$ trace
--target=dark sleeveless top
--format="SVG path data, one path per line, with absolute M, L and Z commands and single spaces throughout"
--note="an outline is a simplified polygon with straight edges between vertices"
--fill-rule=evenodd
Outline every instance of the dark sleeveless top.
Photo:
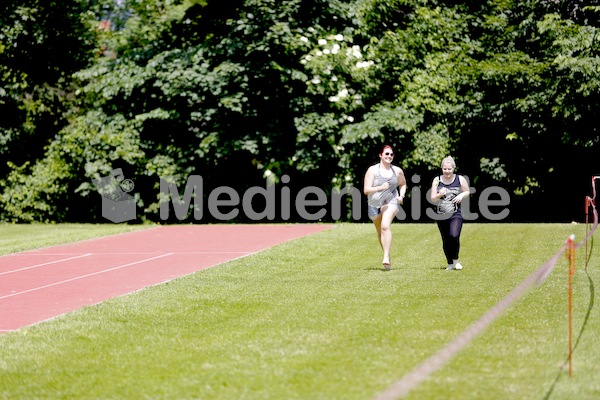
M 439 177 L 438 191 L 442 188 L 446 188 L 447 190 L 446 194 L 442 197 L 438 203 L 437 212 L 441 214 L 452 213 L 460 213 L 460 203 L 457 204 L 452 202 L 453 199 L 461 193 L 461 186 L 459 176 L 458 174 L 455 174 L 455 179 L 448 185 L 444 184 L 442 180 L 442 176 Z

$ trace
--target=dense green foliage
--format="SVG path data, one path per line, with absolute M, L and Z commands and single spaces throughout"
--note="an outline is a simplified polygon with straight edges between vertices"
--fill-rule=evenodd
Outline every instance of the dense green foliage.
M 425 189 L 444 155 L 452 154 L 479 194 L 484 187 L 500 186 L 512 193 L 512 219 L 580 219 L 583 196 L 589 192 L 589 176 L 598 172 L 594 156 L 600 142 L 597 124 L 600 87 L 599 7 L 592 1 L 536 1 L 318 0 L 240 0 L 223 2 L 195 0 L 66 1 L 59 4 L 30 0 L 5 3 L 0 34 L 0 109 L 4 118 L 0 122 L 1 219 L 19 221 L 46 220 L 99 220 L 99 197 L 91 181 L 119 168 L 136 184 L 135 197 L 144 219 L 158 220 L 160 176 L 174 180 L 182 192 L 188 175 L 202 175 L 206 191 L 225 184 L 241 191 L 289 176 L 292 192 L 311 184 L 327 190 L 348 185 L 361 188 L 364 171 L 375 160 L 381 144 L 390 143 L 397 148 L 396 162 L 404 168 L 408 177 L 419 174 Z M 557 213 L 554 205 L 538 208 L 558 187 L 567 189 L 562 209 Z M 39 16 L 61 15 L 61 20 Z

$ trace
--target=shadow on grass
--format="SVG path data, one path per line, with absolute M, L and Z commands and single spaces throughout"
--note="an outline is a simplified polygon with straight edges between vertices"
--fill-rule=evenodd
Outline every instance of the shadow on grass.
M 574 354 L 577 347 L 588 322 L 590 315 L 594 305 L 595 299 L 595 286 L 593 281 L 588 272 L 587 273 L 587 266 L 585 272 L 588 278 L 590 290 L 590 301 L 583 323 L 574 345 L 572 349 L 572 354 Z M 549 400 L 553 392 L 556 385 L 564 374 L 563 375 L 563 370 L 568 369 L 569 359 L 568 357 L 562 365 L 554 381 L 550 387 L 546 394 L 543 398 L 545 400 Z M 592 252 L 590 251 L 588 259 L 586 261 L 586 267 Z M 593 237 L 592 239 L 592 249 L 593 247 Z
M 366 267 L 365 270 L 368 271 L 375 271 L 384 272 L 388 272 L 395 269 L 398 269 L 393 267 L 389 270 L 388 270 L 383 267 Z

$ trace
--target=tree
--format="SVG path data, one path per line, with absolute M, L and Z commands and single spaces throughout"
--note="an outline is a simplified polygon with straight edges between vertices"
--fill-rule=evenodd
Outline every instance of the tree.
M 302 111 L 298 99 L 305 89 L 298 55 L 305 45 L 298 39 L 304 30 L 319 22 L 335 24 L 335 18 L 325 3 L 300 1 L 275 2 L 265 0 L 232 3 L 185 1 L 138 1 L 125 4 L 130 16 L 120 30 L 105 30 L 101 45 L 103 54 L 94 65 L 75 74 L 81 85 L 68 117 L 69 123 L 48 148 L 45 158 L 37 163 L 57 172 L 53 179 L 46 177 L 57 189 L 51 193 L 32 176 L 22 176 L 38 168 L 14 170 L 6 181 L 11 187 L 3 201 L 18 197 L 15 193 L 25 190 L 39 210 L 54 210 L 43 213 L 55 215 L 59 204 L 66 205 L 62 218 L 82 218 L 77 209 L 87 209 L 73 193 L 88 199 L 94 190 L 91 179 L 106 175 L 116 166 L 124 168 L 140 189 L 138 203 L 151 215 L 159 209 L 158 183 L 161 176 L 170 176 L 180 185 L 191 173 L 202 174 L 212 186 L 234 181 L 238 189 L 264 183 L 265 172 L 285 165 L 293 156 L 295 140 L 294 117 Z M 33 211 L 18 218 L 30 219 L 38 218 Z M 60 160 L 64 168 L 51 169 Z
M 574 218 L 586 191 L 594 160 L 592 153 L 598 146 L 598 131 L 593 122 L 597 117 L 598 97 L 597 8 L 585 6 L 584 2 L 573 2 L 566 8 L 556 2 L 523 3 L 514 1 L 496 2 L 426 2 L 366 0 L 358 3 L 357 19 L 359 23 L 349 44 L 348 36 L 340 35 L 341 43 L 322 41 L 322 48 L 316 47 L 305 60 L 315 75 L 313 82 L 329 82 L 315 85 L 314 92 L 330 99 L 331 105 L 306 116 L 300 130 L 312 138 L 327 137 L 341 149 L 343 165 L 354 185 L 360 185 L 367 150 L 373 152 L 379 143 L 390 142 L 400 149 L 397 153 L 407 173 L 431 174 L 445 154 L 453 153 L 462 169 L 478 187 L 501 186 L 513 193 L 513 219 Z M 541 200 L 554 190 L 557 182 L 570 182 L 574 176 L 580 176 L 576 184 L 581 190 L 558 214 L 551 202 L 547 208 L 540 208 Z
M 168 177 L 181 186 L 192 173 L 204 176 L 207 190 L 225 184 L 239 191 L 290 175 L 292 191 L 311 184 L 327 190 L 348 185 L 361 187 L 363 174 L 384 142 L 397 148 L 397 160 L 410 177 L 417 174 L 425 178 L 423 185 L 447 153 L 455 156 L 462 172 L 478 187 L 501 186 L 510 191 L 518 211 L 510 215 L 520 219 L 548 219 L 539 202 L 560 183 L 582 175 L 577 185 L 585 194 L 599 135 L 595 122 L 598 110 L 598 7 L 575 1 L 567 2 L 366 0 L 345 1 L 241 0 L 226 2 L 191 0 L 140 0 L 115 3 L 103 0 L 90 8 L 97 43 L 94 64 L 74 72 L 75 96 L 59 103 L 65 110 L 42 157 L 28 155 L 3 179 L 2 218 L 18 220 L 86 220 L 99 218 L 97 195 L 91 181 L 121 167 L 136 184 L 136 200 L 148 219 L 156 219 L 160 202 L 159 177 Z M 579 207 L 577 194 L 562 214 L 554 212 L 551 218 L 566 219 Z
M 7 160 L 19 166 L 26 162 L 32 162 L 43 156 L 43 147 L 64 125 L 62 114 L 65 110 L 64 102 L 71 91 L 69 75 L 86 66 L 93 43 L 93 36 L 82 19 L 84 1 L 70 0 L 58 2 L 36 1 L 16 1 L 12 0 L 3 2 L 0 17 L 0 76 L 2 77 L 0 89 L 0 157 L 5 161 L 0 167 L 0 177 L 7 173 Z
M 570 2 L 571 8 L 564 8 L 565 3 L 549 2 L 538 2 L 533 7 L 518 7 L 518 2 L 508 2 L 503 12 L 496 13 L 497 17 L 487 19 L 486 57 L 477 64 L 477 84 L 481 98 L 481 108 L 466 117 L 467 124 L 460 141 L 466 152 L 479 155 L 470 165 L 470 169 L 481 169 L 482 184 L 501 184 L 514 193 L 515 218 L 519 220 L 535 220 L 551 218 L 562 220 L 578 219 L 583 200 L 589 189 L 589 179 L 595 168 L 594 154 L 598 147 L 598 129 L 593 123 L 597 118 L 599 71 L 598 67 L 597 8 L 585 7 L 583 2 Z M 557 197 L 557 187 L 570 186 L 570 195 Z M 484 145 L 479 138 L 486 131 Z M 560 201 L 561 206 L 557 208 L 555 201 Z

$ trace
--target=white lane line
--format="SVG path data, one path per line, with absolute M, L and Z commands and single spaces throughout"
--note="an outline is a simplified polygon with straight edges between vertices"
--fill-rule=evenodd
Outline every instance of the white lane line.
M 0 275 L 3 275 L 11 273 L 18 272 L 26 270 L 40 267 L 44 266 L 63 262 L 75 259 L 86 257 L 93 255 L 92 253 L 87 253 L 85 254 L 76 256 L 63 259 L 56 260 L 44 263 L 34 265 L 17 269 L 8 271 L 0 272 Z
M 65 280 L 42 286 L 34 288 L 19 292 L 8 294 L 10 295 L 0 296 L 0 300 L 11 297 L 55 286 L 73 281 L 116 270 L 130 266 L 165 257 L 175 254 L 176 253 L 167 253 L 165 254 L 150 258 L 118 266 L 104 270 L 72 278 Z

